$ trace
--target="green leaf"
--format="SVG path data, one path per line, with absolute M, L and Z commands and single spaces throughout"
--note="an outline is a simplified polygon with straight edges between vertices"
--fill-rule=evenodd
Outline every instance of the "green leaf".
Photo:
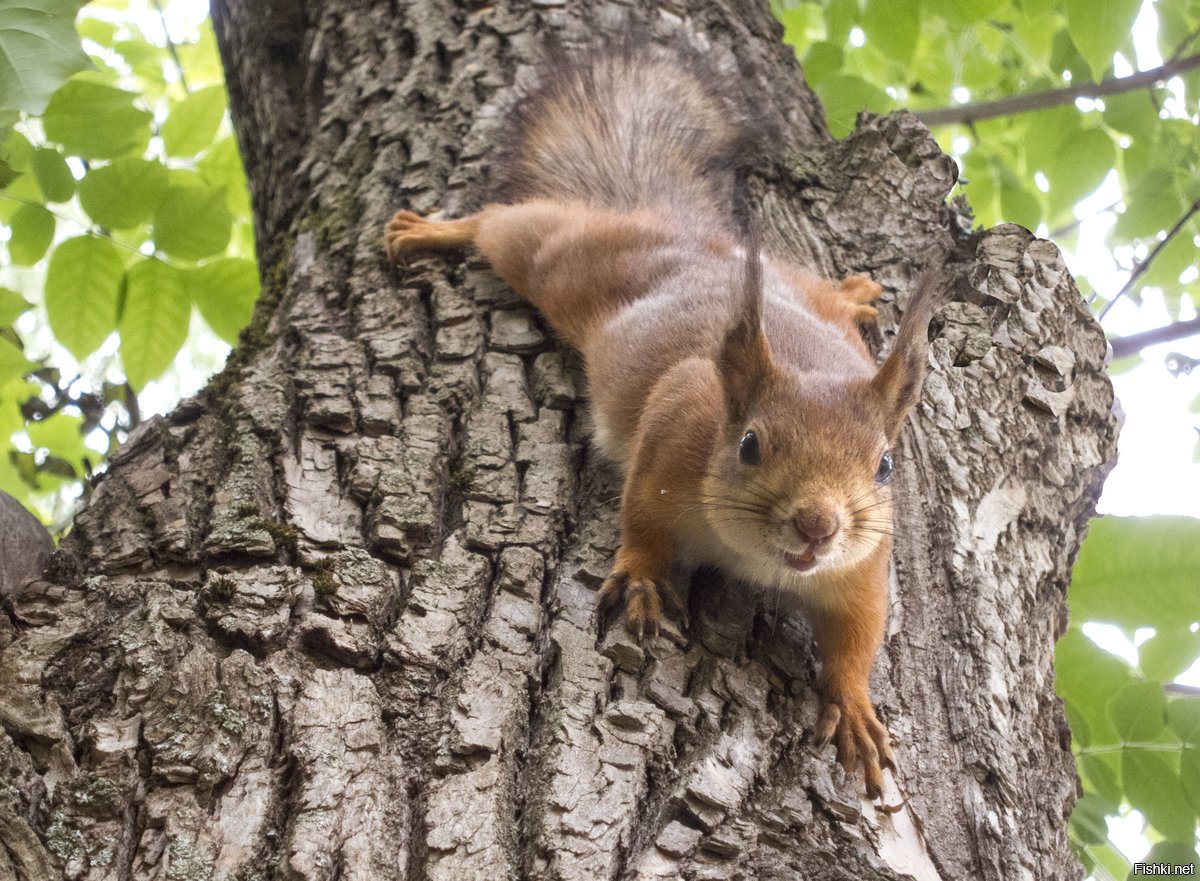
M 1004 0 L 921 0 L 921 11 L 927 15 L 936 15 L 950 22 L 960 25 L 967 25 L 975 23 L 992 15 L 1004 5 Z
M 198 260 L 220 253 L 229 243 L 233 218 L 226 206 L 226 199 L 223 190 L 205 186 L 171 186 L 155 213 L 153 234 L 156 245 L 171 256 L 187 260 Z
M 1200 621 L 1200 591 L 1196 591 L 1196 573 L 1200 571 L 1200 519 L 1159 516 L 1139 518 L 1105 517 L 1093 520 L 1075 566 L 1069 596 L 1072 618 L 1077 621 L 1109 621 L 1129 630 L 1142 626 L 1171 630 L 1179 621 Z
M 42 258 L 53 239 L 56 223 L 54 215 L 41 205 L 22 205 L 14 215 L 11 224 L 11 236 L 7 246 L 13 263 L 17 265 L 30 266 Z
M 37 422 L 26 423 L 26 432 L 34 446 L 48 450 L 51 454 L 69 463 L 77 478 L 86 474 L 85 459 L 90 463 L 97 460 L 101 457 L 89 448 L 84 441 L 83 433 L 84 419 L 80 416 L 59 411 Z
M 1182 750 L 1180 758 L 1180 777 L 1186 799 L 1194 811 L 1200 814 L 1200 750 L 1193 746 Z
M 1091 69 L 1071 38 L 1068 27 L 1063 27 L 1054 34 L 1051 43 L 1049 68 L 1054 71 L 1064 71 L 1070 74 L 1072 83 L 1081 83 L 1090 81 L 1093 77 Z
M 6 189 L 8 185 L 20 177 L 19 173 L 14 170 L 3 158 L 0 158 L 0 190 Z
M 60 144 L 69 152 L 86 159 L 108 159 L 132 153 L 141 153 L 149 143 L 152 114 L 134 106 L 135 95 L 104 84 L 82 79 L 75 79 L 67 83 L 53 95 L 43 115 L 43 125 L 48 138 Z
M 40 204 L 44 197 L 33 176 L 28 174 L 21 174 L 4 190 L 4 196 L 0 198 L 0 223 L 11 223 L 13 217 L 22 205 L 31 203 Z
M 215 332 L 232 345 L 236 344 L 239 332 L 250 322 L 259 293 L 259 277 L 255 264 L 248 260 L 233 258 L 218 258 L 186 272 L 187 290 L 205 320 Z
M 1074 106 L 1066 106 L 1039 111 L 1026 115 L 1024 135 L 1022 142 L 1025 151 L 1026 165 L 1029 170 L 1046 170 L 1057 162 L 1065 146 L 1070 144 L 1081 133 L 1081 114 Z
M 1112 806 L 1110 813 L 1115 813 L 1122 799 L 1122 792 L 1117 774 L 1114 754 L 1097 755 L 1081 754 L 1077 756 L 1078 769 L 1085 782 L 1085 789 L 1095 794 Z
M 0 327 L 11 326 L 20 315 L 32 308 L 32 304 L 28 302 L 18 293 L 6 288 L 0 288 Z
M 1125 794 L 1131 806 L 1140 811 L 1153 826 L 1169 838 L 1188 839 L 1194 836 L 1196 815 L 1185 797 L 1179 776 L 1160 752 L 1127 748 L 1122 754 L 1122 782 Z
M 1194 841 L 1160 841 L 1153 846 L 1142 862 L 1179 866 L 1191 866 L 1196 868 L 1189 875 L 1195 876 L 1200 869 L 1200 857 L 1197 853 L 1197 849 Z
M 171 363 L 187 337 L 191 309 L 182 272 L 158 260 L 146 259 L 129 268 L 127 292 L 120 323 L 121 342 L 120 351 L 127 378 L 134 388 L 140 391 L 148 381 L 161 375 Z
M 1100 129 L 1090 129 L 1081 132 L 1068 144 L 1068 149 L 1062 150 L 1046 171 L 1049 184 L 1048 196 L 1052 212 L 1071 209 L 1075 203 L 1099 187 L 1115 164 L 1115 148 L 1110 136 Z
M 114 42 L 113 48 L 133 70 L 136 76 L 142 80 L 144 86 L 158 86 L 166 83 L 163 78 L 163 67 L 164 57 L 161 48 L 151 43 L 143 37 L 136 36 L 132 39 L 119 39 Z
M 1172 57 L 1176 52 L 1187 48 L 1185 41 L 1189 43 L 1194 37 L 1194 32 L 1200 12 L 1195 5 L 1183 2 L 1163 2 L 1155 5 L 1158 28 L 1158 44 L 1163 57 Z
M 997 88 L 1006 72 L 1006 68 L 1001 64 L 992 61 L 985 56 L 980 55 L 972 59 L 971 63 L 965 66 L 961 72 L 961 83 L 973 93 L 993 91 Z
M 1125 93 L 1104 97 L 1105 108 L 1102 115 L 1106 124 L 1118 131 L 1138 137 L 1144 137 L 1155 129 L 1159 122 L 1159 111 L 1154 99 L 1155 95 L 1151 90 L 1139 89 Z
M 802 6 L 775 10 L 775 16 L 784 27 L 783 42 L 796 49 L 798 54 L 809 41 L 807 33 L 808 25 L 808 13 L 811 8 L 808 3 Z
M 1094 875 L 1096 881 L 1114 881 L 1114 879 L 1126 879 L 1130 872 L 1132 867 L 1122 854 L 1110 844 L 1091 845 L 1087 849 L 1086 854 L 1094 863 L 1095 867 L 1101 868 L 1106 874 Z
M 985 226 L 991 226 L 998 222 L 996 177 L 990 157 L 980 150 L 972 149 L 959 160 L 962 164 L 963 190 L 974 212 L 977 221 Z
M 1026 14 L 1012 26 L 1012 34 L 1015 40 L 1015 45 L 1023 47 L 1028 57 L 1035 64 L 1049 69 L 1049 62 L 1056 34 L 1065 34 L 1065 18 L 1053 7 L 1045 10 L 1031 11 L 1026 3 Z
M 31 165 L 36 180 L 47 201 L 52 202 L 64 202 L 69 200 L 75 192 L 75 180 L 64 157 L 58 150 L 51 148 L 39 148 L 32 154 Z
M 1173 225 L 1184 214 L 1183 201 L 1173 173 L 1163 168 L 1152 168 L 1130 184 L 1124 197 L 1125 209 L 1118 217 L 1113 231 L 1122 238 L 1148 238 Z
M 1200 700 L 1183 698 L 1170 701 L 1167 706 L 1167 716 L 1168 726 L 1176 736 L 1186 743 L 1200 746 Z
M 111 229 L 128 229 L 150 220 L 154 215 L 167 191 L 167 168 L 158 161 L 127 157 L 115 160 L 111 164 L 90 169 L 81 182 L 79 187 L 80 203 L 89 216 L 100 226 Z
M 826 26 L 827 40 L 832 43 L 841 45 L 847 43 L 852 27 L 858 22 L 859 12 L 859 0 L 828 0 L 824 11 Z
M 224 75 L 210 18 L 206 18 L 199 24 L 199 37 L 195 42 L 178 44 L 177 49 L 180 59 L 188 75 L 188 80 L 194 87 L 214 83 L 223 83 Z
M 802 67 L 805 78 L 810 87 L 834 74 L 841 69 L 843 62 L 843 52 L 841 47 L 827 42 L 817 42 L 810 46 L 802 61 Z
M 114 42 L 115 36 L 119 28 L 115 23 L 85 15 L 79 19 L 76 25 L 76 30 L 81 38 L 93 41 L 99 45 L 111 48 Z
M 1071 626 L 1056 645 L 1056 691 L 1065 701 L 1075 738 L 1082 747 L 1117 745 L 1121 740 L 1108 718 L 1105 705 L 1115 695 L 1133 681 L 1132 670 L 1124 661 L 1099 647 L 1076 626 Z M 1082 729 L 1077 723 L 1082 723 L 1087 729 Z
M 862 16 L 861 25 L 868 42 L 885 55 L 902 64 L 907 64 L 912 59 L 920 32 L 920 13 L 918 0 L 866 0 Z
M 51 255 L 45 283 L 45 304 L 51 328 L 57 340 L 69 350 L 80 361 L 98 348 L 116 327 L 118 302 L 124 273 L 124 260 L 120 251 L 109 240 L 87 236 L 64 240 Z
M 167 154 L 176 157 L 191 157 L 210 146 L 224 114 L 226 105 L 224 86 L 212 86 L 194 92 L 183 101 L 174 107 L 161 129 L 161 133 Z
M 1159 632 L 1153 637 L 1138 647 L 1139 666 L 1149 679 L 1160 682 L 1169 682 L 1193 665 L 1200 654 L 1200 634 L 1194 633 L 1184 627 Z
M 1086 844 L 1100 844 L 1107 841 L 1107 826 L 1105 818 L 1108 812 L 1108 806 L 1103 799 L 1091 794 L 1085 794 L 1077 802 L 1070 818 L 1070 827 L 1079 840 Z
M 1042 218 L 1043 213 L 1040 201 L 1037 196 L 1023 185 L 1018 178 L 1006 168 L 1001 168 L 1000 173 L 1000 206 L 1001 218 L 1006 222 L 1017 224 L 1035 231 Z
M 0 385 L 20 377 L 31 370 L 36 369 L 37 365 L 29 361 L 18 347 L 4 337 L 0 337 Z
M 1155 682 L 1138 682 L 1127 685 L 1107 701 L 1106 712 L 1117 734 L 1126 742 L 1150 742 L 1161 734 L 1166 724 L 1166 701 L 1160 684 Z
M 232 137 L 226 137 L 219 141 L 197 161 L 197 167 L 203 180 L 215 187 L 225 189 L 228 207 L 235 216 L 250 215 L 250 206 L 248 188 L 236 140 Z
M 26 137 L 21 132 L 10 128 L 4 136 L 0 148 L 0 157 L 13 172 L 24 173 L 30 170 L 34 149 Z
M 1066 0 L 1065 4 L 1071 38 L 1081 54 L 1088 62 L 1095 80 L 1099 81 L 1112 64 L 1114 54 L 1131 38 L 1132 25 L 1141 5 L 1141 0 Z
M 846 74 L 836 74 L 814 86 L 814 90 L 825 108 L 829 130 L 836 137 L 843 137 L 854 128 L 858 112 L 863 109 L 878 113 L 886 112 L 891 107 L 891 99 L 884 92 L 859 77 Z
M 1143 285 L 1161 287 L 1168 300 L 1167 304 L 1173 320 L 1179 320 L 1179 279 L 1182 274 L 1197 264 L 1197 248 L 1193 241 L 1193 233 L 1189 223 L 1179 230 L 1174 237 L 1159 250 L 1140 281 Z
M 90 67 L 90 63 L 80 46 L 80 40 L 74 29 L 74 18 L 80 4 L 63 0 L 16 0 L 0 5 L 0 109 L 39 114 L 45 109 L 47 100 L 72 74 Z
M 1140 354 L 1134 354 L 1115 359 L 1109 366 L 1107 372 L 1109 376 L 1118 376 L 1128 372 L 1141 365 L 1144 361 Z

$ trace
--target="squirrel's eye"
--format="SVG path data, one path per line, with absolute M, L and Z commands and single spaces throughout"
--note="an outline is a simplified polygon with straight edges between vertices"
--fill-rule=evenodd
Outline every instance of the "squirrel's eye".
M 893 467 L 893 461 L 890 452 L 885 452 L 880 461 L 878 469 L 875 476 L 875 482 L 883 484 L 888 482 L 892 473 Z
M 747 431 L 742 438 L 739 445 L 739 461 L 744 465 L 748 465 L 755 466 L 760 464 L 761 458 L 760 447 L 758 437 L 754 431 Z

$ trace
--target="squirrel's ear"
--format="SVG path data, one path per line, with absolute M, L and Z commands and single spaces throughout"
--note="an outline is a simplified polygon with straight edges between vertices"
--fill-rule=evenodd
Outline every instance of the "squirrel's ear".
M 883 412 L 886 432 L 890 441 L 897 436 L 909 411 L 919 400 L 927 365 L 928 345 L 928 328 L 934 312 L 941 304 L 941 292 L 946 285 L 940 263 L 925 270 L 917 280 L 915 292 L 904 314 L 892 352 L 879 369 L 870 383 Z
M 760 384 L 771 368 L 769 347 L 762 329 L 762 312 L 763 290 L 761 253 L 755 241 L 747 249 L 733 321 L 726 332 L 718 356 L 718 369 L 724 387 L 728 411 L 732 419 L 741 421 L 755 398 Z

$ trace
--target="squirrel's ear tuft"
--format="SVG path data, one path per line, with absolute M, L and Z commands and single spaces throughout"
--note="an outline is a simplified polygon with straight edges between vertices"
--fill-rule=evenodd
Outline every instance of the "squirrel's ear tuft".
M 741 273 L 732 323 L 727 330 L 718 357 L 718 368 L 725 390 L 728 412 L 735 421 L 742 421 L 756 397 L 761 383 L 772 367 L 768 343 L 762 329 L 763 277 L 762 256 L 756 237 L 752 237 L 746 248 L 746 256 Z
M 915 292 L 903 316 L 893 350 L 871 381 L 871 386 L 878 399 L 884 416 L 886 432 L 890 441 L 897 436 L 910 409 L 919 401 L 927 365 L 928 345 L 928 328 L 933 315 L 942 302 L 942 293 L 948 284 L 940 262 L 925 270 L 917 279 Z

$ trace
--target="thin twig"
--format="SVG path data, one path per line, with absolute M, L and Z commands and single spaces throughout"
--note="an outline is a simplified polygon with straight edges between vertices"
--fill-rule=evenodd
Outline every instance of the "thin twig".
M 159 0 L 151 0 L 152 4 L 158 13 L 169 53 L 174 61 L 179 77 L 181 86 L 186 94 L 190 94 L 190 89 L 187 83 L 183 67 L 175 45 L 171 38 L 168 28 L 164 8 Z
M 914 112 L 929 127 L 952 124 L 965 124 L 986 119 L 1034 111 L 1071 103 L 1081 97 L 1099 97 L 1118 94 L 1149 87 L 1178 75 L 1200 67 L 1200 53 L 1165 63 L 1160 67 L 1123 77 L 1104 80 L 1099 83 L 1090 83 L 971 104 Z
M 1105 306 L 1100 313 L 1099 318 L 1101 322 L 1114 304 L 1131 290 L 1143 274 L 1147 271 L 1154 260 L 1180 231 L 1200 210 L 1200 199 L 1197 199 L 1167 233 L 1164 239 L 1158 242 L 1145 259 L 1134 266 L 1129 278 L 1120 290 Z

